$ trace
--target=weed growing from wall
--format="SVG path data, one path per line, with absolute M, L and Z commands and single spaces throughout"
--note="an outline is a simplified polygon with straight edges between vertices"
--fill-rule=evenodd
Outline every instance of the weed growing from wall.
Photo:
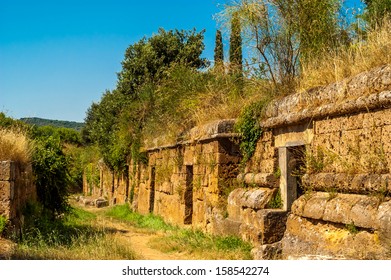
M 255 151 L 257 143 L 262 134 L 262 129 L 260 126 L 259 121 L 263 112 L 263 109 L 268 105 L 270 98 L 265 97 L 260 101 L 256 102 L 245 108 L 242 112 L 235 126 L 235 131 L 241 134 L 240 150 L 243 156 L 242 163 L 243 165 L 251 158 Z
M 281 209 L 283 206 L 283 201 L 281 196 L 281 192 L 279 188 L 278 189 L 270 200 L 266 206 L 266 208 L 273 209 Z
M 2 236 L 2 234 L 6 228 L 8 221 L 4 216 L 0 215 L 0 236 Z
M 356 234 L 360 231 L 359 230 L 352 221 L 350 224 L 346 224 L 345 227 L 351 234 Z

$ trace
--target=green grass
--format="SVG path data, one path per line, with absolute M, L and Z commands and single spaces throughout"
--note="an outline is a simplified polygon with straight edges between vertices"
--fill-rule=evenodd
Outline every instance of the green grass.
M 30 211 L 25 226 L 20 237 L 14 237 L 18 244 L 10 259 L 90 259 L 94 260 L 107 259 L 135 259 L 135 254 L 127 244 L 123 244 L 116 238 L 115 233 L 111 230 L 97 225 L 97 219 L 96 215 L 83 210 L 74 208 L 60 219 L 54 220 L 49 218 L 41 211 L 39 206 L 35 205 L 31 205 L 26 209 Z
M 164 221 L 161 217 L 150 214 L 144 216 L 131 210 L 128 205 L 118 205 L 109 209 L 105 214 L 109 217 L 116 218 L 116 219 L 129 222 L 132 225 L 139 228 L 148 229 L 154 231 L 167 231 L 176 229 L 177 227 L 171 225 L 164 222 Z
M 0 238 L 7 225 L 7 221 L 8 222 L 6 218 L 1 215 L 0 216 Z
M 196 259 L 252 259 L 251 252 L 252 246 L 238 237 L 234 236 L 218 236 L 205 233 L 199 230 L 185 229 L 168 224 L 160 217 L 150 214 L 144 216 L 138 213 L 133 212 L 127 205 L 117 205 L 106 211 L 107 216 L 126 222 L 138 228 L 147 229 L 153 232 L 162 231 L 165 233 L 153 239 L 150 244 L 153 248 L 165 253 L 186 253 L 193 256 Z
M 238 237 L 234 236 L 221 236 L 213 235 L 197 230 L 182 229 L 167 233 L 165 236 L 156 238 L 151 242 L 152 247 L 160 250 L 163 252 L 185 252 L 192 255 L 196 259 L 226 259 L 235 260 L 252 259 L 251 252 L 252 246 Z

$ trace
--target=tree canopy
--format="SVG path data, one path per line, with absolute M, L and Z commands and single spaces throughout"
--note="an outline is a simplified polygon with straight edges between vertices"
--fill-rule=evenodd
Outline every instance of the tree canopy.
M 98 144 L 106 164 L 114 170 L 120 171 L 126 168 L 128 158 L 132 150 L 137 150 L 132 148 L 140 145 L 141 132 L 148 120 L 154 116 L 160 109 L 156 106 L 168 98 L 159 90 L 159 86 L 170 76 L 174 69 L 183 67 L 190 70 L 202 69 L 208 66 L 209 62 L 200 56 L 204 48 L 203 37 L 204 31 L 196 32 L 196 30 L 186 31 L 159 29 L 158 33 L 149 38 L 144 38 L 127 48 L 122 64 L 122 68 L 118 75 L 117 86 L 115 90 L 105 92 L 99 103 L 93 103 L 87 112 L 85 128 L 82 133 L 85 142 Z

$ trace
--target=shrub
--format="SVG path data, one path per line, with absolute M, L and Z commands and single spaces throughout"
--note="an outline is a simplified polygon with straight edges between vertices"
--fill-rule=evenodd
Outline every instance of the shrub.
M 36 146 L 33 155 L 33 168 L 37 190 L 38 199 L 42 203 L 43 207 L 51 212 L 52 216 L 54 217 L 65 212 L 69 209 L 69 205 L 67 201 L 68 193 L 68 167 L 66 157 L 63 152 L 59 138 L 48 137 L 47 139 L 40 139 L 36 141 Z
M 0 215 L 0 236 L 1 236 L 7 225 L 8 221 L 4 216 Z

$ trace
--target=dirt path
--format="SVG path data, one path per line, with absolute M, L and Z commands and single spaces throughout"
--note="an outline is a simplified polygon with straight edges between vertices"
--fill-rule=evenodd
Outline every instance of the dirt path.
M 184 253 L 164 253 L 158 250 L 151 248 L 149 244 L 150 240 L 162 236 L 162 234 L 156 233 L 147 232 L 144 230 L 136 228 L 124 222 L 121 222 L 112 218 L 104 216 L 103 213 L 104 209 L 99 209 L 91 207 L 83 207 L 84 210 L 91 212 L 97 215 L 97 219 L 98 225 L 108 228 L 114 233 L 116 238 L 117 238 L 124 244 L 129 244 L 129 245 L 137 255 L 137 259 L 146 260 L 181 260 L 192 259 L 192 257 Z
M 153 239 L 163 235 L 163 233 L 152 233 L 146 230 L 136 228 L 128 224 L 106 216 L 104 214 L 105 208 L 86 207 L 79 204 L 76 206 L 97 215 L 97 225 L 107 229 L 121 242 L 124 246 L 130 246 L 135 253 L 137 259 L 144 260 L 182 260 L 193 259 L 195 258 L 185 253 L 165 253 L 150 247 L 149 242 Z M 11 256 L 16 244 L 8 240 L 0 238 L 0 259 L 7 259 Z

